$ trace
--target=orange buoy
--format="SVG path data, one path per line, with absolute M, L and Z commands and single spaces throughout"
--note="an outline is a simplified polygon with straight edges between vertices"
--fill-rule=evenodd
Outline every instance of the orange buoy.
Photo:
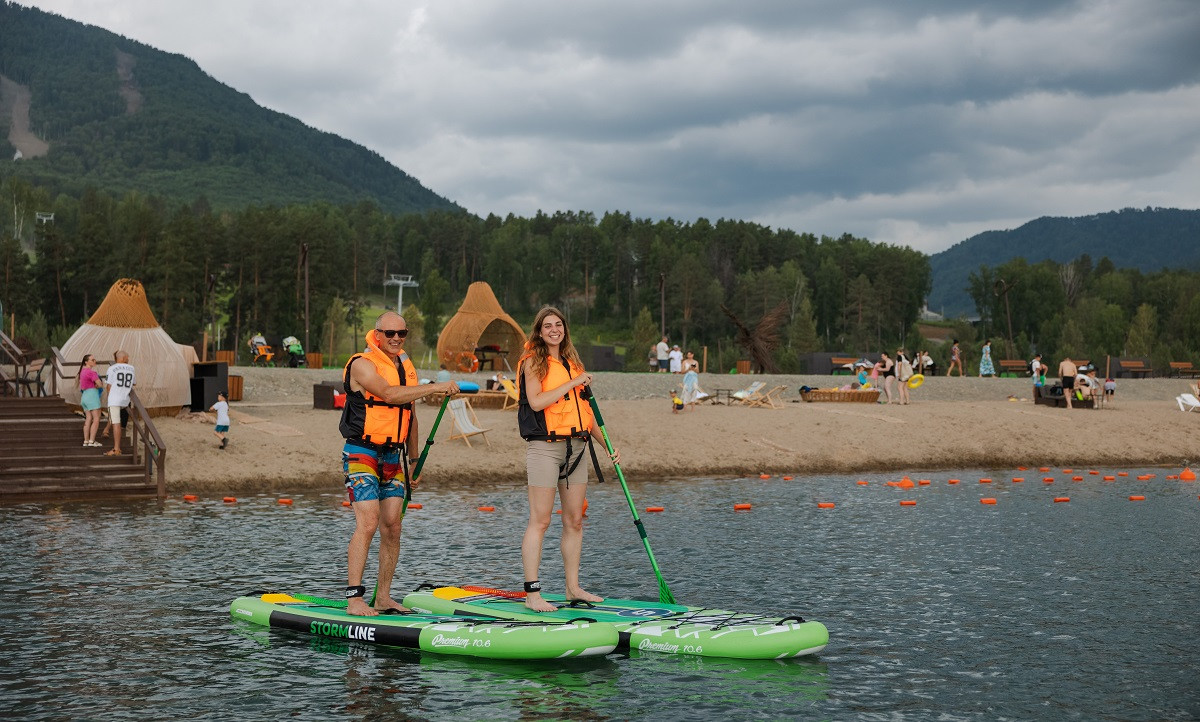
M 1088 473 L 1090 475 L 1099 475 L 1099 471 L 1095 470 L 1089 470 Z
M 996 498 L 986 497 L 980 499 L 980 503 L 986 505 L 995 505 L 997 502 Z
M 658 506 L 652 506 L 650 507 L 646 507 L 645 511 L 652 513 L 658 513 L 664 511 L 664 507 Z
M 188 494 L 183 495 L 183 500 L 188 502 L 197 501 L 198 495 Z
M 1083 477 L 1077 475 L 1072 477 L 1072 481 L 1079 482 L 1083 481 Z
M 222 499 L 226 503 L 234 503 L 237 501 L 235 497 L 227 496 Z
M 923 479 L 918 481 L 918 485 L 923 486 L 930 485 L 931 481 L 927 479 Z
M 760 474 L 759 477 L 761 479 L 769 479 L 770 477 L 770 475 L 766 474 Z
M 1103 481 L 1114 481 L 1115 477 L 1111 475 L 1106 475 L 1102 477 Z
M 1152 478 L 1150 475 L 1140 475 L 1135 478 L 1138 480 L 1143 480 L 1141 481 L 1149 480 Z
M 782 480 L 786 481 L 790 481 L 793 480 L 793 476 L 784 476 L 783 475 Z
M 1056 503 L 1070 502 L 1070 497 L 1055 497 L 1053 501 Z
M 1043 482 L 1047 484 L 1051 484 L 1056 480 L 1052 477 L 1043 477 Z
M 901 482 L 891 481 L 887 481 L 884 483 L 888 486 L 893 487 L 898 487 L 900 483 Z
M 959 484 L 961 480 L 957 479 L 949 479 L 947 484 L 954 485 Z
M 1183 470 L 1177 477 L 1182 481 L 1196 481 L 1196 474 L 1188 467 Z
M 984 484 L 988 484 L 992 483 L 992 479 L 990 478 L 981 478 L 980 480 L 979 478 L 979 483 Z
M 345 507 L 351 507 L 352 503 L 348 500 L 344 500 L 343 502 L 342 500 L 342 506 Z
M 1170 480 L 1174 480 L 1178 479 L 1178 475 L 1167 475 L 1164 479 Z
M 278 503 L 282 505 L 293 505 L 293 500 L 289 498 L 278 498 Z
M 864 480 L 859 480 L 858 482 L 857 480 L 857 485 L 864 486 L 869 485 L 869 482 Z
M 1027 469 L 1027 467 L 1023 466 L 1019 466 L 1017 467 L 1018 471 L 1026 471 Z
M 1064 474 L 1072 474 L 1074 470 L 1070 469 L 1063 469 L 1062 472 Z
M 1129 472 L 1124 471 L 1116 473 L 1118 474 L 1116 475 L 1120 477 L 1125 477 L 1129 476 Z
M 1045 472 L 1050 472 L 1050 467 L 1046 467 L 1042 466 L 1044 467 L 1039 467 L 1039 471 L 1044 473 Z
M 492 506 L 481 506 L 477 509 L 482 512 L 494 512 L 496 507 Z
M 1130 501 L 1140 501 L 1145 500 L 1145 496 L 1143 495 L 1131 495 L 1128 497 Z
M 734 503 L 734 510 L 750 510 L 752 507 L 752 505 L 748 503 Z
M 1022 477 L 1013 477 L 1012 480 L 1013 483 L 1021 483 L 1025 481 L 1026 480 Z
M 902 500 L 898 503 L 902 506 L 915 506 L 917 502 L 914 500 Z
M 420 503 L 410 503 L 407 508 L 410 509 L 423 509 L 423 505 Z
M 818 508 L 827 509 L 835 508 L 835 503 L 831 502 L 818 502 Z
M 914 488 L 914 484 L 911 479 L 906 477 L 898 483 L 898 487 L 907 489 Z

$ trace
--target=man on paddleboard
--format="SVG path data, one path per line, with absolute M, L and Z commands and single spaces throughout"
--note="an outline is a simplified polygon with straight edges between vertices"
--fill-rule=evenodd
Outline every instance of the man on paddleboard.
M 453 381 L 420 385 L 415 368 L 403 349 L 408 332 L 404 317 L 389 310 L 378 317 L 374 329 L 366 332 L 366 350 L 351 357 L 343 370 L 343 386 L 347 395 L 339 428 L 346 441 L 342 453 L 345 482 L 355 515 L 356 528 L 348 546 L 347 611 L 351 615 L 374 616 L 381 612 L 408 611 L 390 597 L 390 588 L 398 559 L 405 484 L 415 487 L 418 480 L 407 478 L 419 452 L 417 419 L 411 403 L 431 394 L 457 394 L 460 388 Z M 373 607 L 367 603 L 363 576 L 371 541 L 377 529 L 380 533 L 379 567 Z

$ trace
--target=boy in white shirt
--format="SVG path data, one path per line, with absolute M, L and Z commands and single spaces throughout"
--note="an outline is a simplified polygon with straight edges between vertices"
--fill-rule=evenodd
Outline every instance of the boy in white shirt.
M 129 362 L 129 356 L 127 352 L 119 350 L 114 353 L 114 363 L 110 366 L 106 375 L 105 384 L 108 395 L 107 403 L 114 444 L 114 449 L 105 454 L 109 456 L 121 456 L 121 442 L 123 429 L 128 423 L 128 408 L 130 401 L 130 393 L 135 384 L 135 369 Z
M 230 427 L 229 407 L 227 400 L 227 392 L 222 391 L 218 393 L 217 402 L 209 409 L 216 413 L 216 420 L 214 429 L 214 433 L 220 441 L 219 448 L 222 449 L 226 448 L 228 439 L 227 434 Z

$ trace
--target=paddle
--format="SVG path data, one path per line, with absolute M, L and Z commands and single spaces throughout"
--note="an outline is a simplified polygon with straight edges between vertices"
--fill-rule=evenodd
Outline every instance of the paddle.
M 435 434 L 451 399 L 451 395 L 447 394 L 444 398 L 434 423 L 431 428 L 430 433 L 419 457 L 409 477 L 405 479 L 404 486 L 405 492 L 402 502 L 400 516 L 402 520 L 410 503 L 412 493 L 411 479 L 417 479 L 429 453 L 430 448 L 434 443 Z M 457 383 L 460 393 L 476 393 L 480 390 L 477 383 L 461 381 Z M 378 589 L 377 583 L 368 604 L 374 605 Z
M 646 532 L 638 514 L 619 463 L 614 462 L 614 466 L 618 478 L 621 485 L 635 524 L 651 563 L 659 585 L 659 602 L 671 604 L 676 603 L 662 575 L 648 540 Z M 602 416 L 595 398 L 589 387 L 584 387 L 580 395 L 587 399 L 592 409 L 607 450 L 610 456 L 615 453 L 605 428 Z

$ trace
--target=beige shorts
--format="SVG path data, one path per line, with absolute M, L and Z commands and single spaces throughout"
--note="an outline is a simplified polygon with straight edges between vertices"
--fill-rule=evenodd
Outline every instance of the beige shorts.
M 527 442 L 527 449 L 526 453 L 528 485 L 545 488 L 556 488 L 560 483 L 571 484 L 586 484 L 588 480 L 588 470 L 587 461 L 581 457 L 586 452 L 587 442 L 581 439 L 571 439 L 570 443 L 571 447 L 572 463 L 579 459 L 574 470 L 566 481 L 560 480 L 560 471 L 567 452 L 567 441 L 552 442 L 536 440 Z

